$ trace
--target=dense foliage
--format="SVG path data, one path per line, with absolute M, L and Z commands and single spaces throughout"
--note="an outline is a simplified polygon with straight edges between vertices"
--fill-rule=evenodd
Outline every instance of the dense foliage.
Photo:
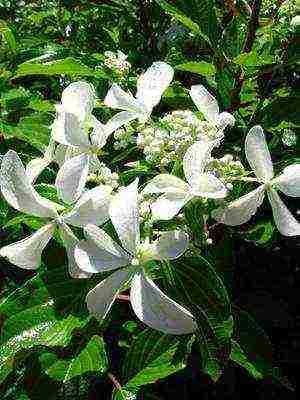
M 299 9 L 294 1 L 275 0 L 107 0 L 103 1 L 65 0 L 0 0 L 0 188 L 1 254 L 0 265 L 0 391 L 2 400 L 111 398 L 116 399 L 156 399 L 155 383 L 185 370 L 192 377 L 195 372 L 207 376 L 211 385 L 220 380 L 228 367 L 234 365 L 247 371 L 252 378 L 294 389 L 272 357 L 272 345 L 267 335 L 251 314 L 238 305 L 233 288 L 233 276 L 240 273 L 234 261 L 234 243 L 251 242 L 255 248 L 274 248 L 282 236 L 290 238 L 300 235 L 298 216 L 300 189 L 299 119 L 299 63 L 298 59 Z

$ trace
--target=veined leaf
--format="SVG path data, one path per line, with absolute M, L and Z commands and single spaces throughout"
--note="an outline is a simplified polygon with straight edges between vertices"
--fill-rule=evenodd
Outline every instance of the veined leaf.
M 97 73 L 92 69 L 79 61 L 69 56 L 68 58 L 61 60 L 52 61 L 43 63 L 33 62 L 26 62 L 20 65 L 19 66 L 13 79 L 33 75 L 46 75 L 50 76 L 55 75 L 61 75 L 63 74 L 71 76 L 77 75 L 84 76 L 100 76 L 102 71 L 98 70 L 97 69 Z M 103 78 L 105 75 L 103 72 Z
M 248 313 L 237 308 L 235 310 L 235 320 L 234 339 L 232 342 L 232 349 L 230 357 L 233 361 L 245 369 L 256 379 L 270 378 L 275 382 L 284 386 L 293 391 L 294 389 L 291 384 L 285 376 L 283 376 L 279 368 L 273 365 L 272 354 L 272 346 L 268 336 L 266 333 Z
M 204 76 L 211 76 L 215 74 L 216 70 L 213 64 L 205 62 L 206 61 L 202 61 L 198 62 L 190 62 L 178 65 L 175 68 L 178 70 L 190 72 L 198 74 Z
M 79 355 L 67 361 L 65 360 L 56 360 L 46 371 L 49 376 L 54 379 L 61 381 L 66 382 L 77 376 L 81 375 L 88 372 L 93 372 L 98 374 L 102 374 L 106 372 L 108 368 L 108 360 L 105 349 L 105 344 L 102 337 L 94 335 L 83 349 L 79 354 Z
M 231 338 L 233 327 L 233 320 L 231 314 L 231 307 L 228 295 L 225 286 L 211 265 L 202 257 L 195 257 L 173 262 L 174 273 L 173 277 L 175 286 L 174 293 L 177 301 L 187 307 L 195 317 L 198 325 L 198 329 L 195 342 L 199 349 L 202 359 L 202 367 L 211 377 L 216 382 L 220 376 L 223 367 L 229 359 L 231 344 Z M 171 290 L 172 299 L 173 294 Z
M 82 289 L 85 284 L 80 281 L 76 282 L 68 277 L 64 267 L 40 274 L 29 280 L 21 287 L 13 292 L 0 304 L 1 324 L 0 357 L 0 382 L 2 382 L 14 368 L 14 364 L 15 356 L 22 350 L 26 352 L 32 350 L 38 346 L 64 346 L 68 345 L 72 337 L 72 333 L 74 329 L 84 328 L 89 319 L 88 312 L 80 312 L 79 306 L 82 306 L 84 294 Z M 66 315 L 67 309 L 72 309 L 75 313 Z M 63 307 L 63 314 L 60 311 Z
M 190 350 L 191 343 L 193 339 L 189 336 L 185 336 L 179 337 L 165 334 L 148 328 L 138 335 L 132 344 L 126 356 L 123 366 L 123 378 L 127 380 L 124 389 L 136 393 L 141 386 L 155 382 L 156 380 L 164 378 L 184 368 L 186 364 L 186 358 Z
M 211 45 L 210 39 L 209 38 L 206 34 L 202 32 L 198 24 L 196 23 L 181 11 L 173 5 L 168 2 L 164 0 L 155 0 L 163 9 L 165 11 L 189 29 L 196 34 L 200 36 L 210 45 Z
M 11 30 L 7 24 L 4 20 L 0 20 L 0 32 L 12 53 L 15 54 L 16 52 L 17 46 L 15 38 Z

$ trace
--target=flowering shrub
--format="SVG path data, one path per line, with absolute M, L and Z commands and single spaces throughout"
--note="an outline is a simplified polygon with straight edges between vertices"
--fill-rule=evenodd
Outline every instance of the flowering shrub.
M 284 146 L 295 145 L 288 95 L 276 98 L 282 108 L 286 107 L 278 124 L 268 120 L 274 111 L 273 99 L 265 95 L 253 101 L 254 84 L 263 85 L 258 75 L 250 75 L 259 66 L 263 72 L 264 42 L 254 45 L 259 23 L 260 2 L 227 1 L 219 7 L 207 0 L 212 10 L 208 24 L 230 17 L 230 23 L 223 22 L 225 47 L 220 51 L 215 37 L 217 30 L 203 29 L 188 16 L 188 4 L 178 8 L 169 1 L 146 2 L 140 10 L 145 30 L 149 29 L 144 13 L 160 7 L 171 17 L 173 23 L 181 23 L 179 43 L 194 40 L 204 41 L 215 56 L 210 63 L 204 60 L 175 62 L 174 57 L 183 58 L 177 40 L 173 49 L 163 35 L 157 49 L 167 47 L 163 62 L 153 57 L 136 77 L 133 71 L 134 61 L 121 50 L 113 51 L 103 48 L 103 56 L 95 57 L 96 65 L 86 65 L 72 57 L 52 61 L 53 53 L 30 60 L 18 65 L 11 79 L 16 80 L 31 76 L 60 76 L 60 85 L 53 89 L 61 99 L 54 104 L 40 95 L 31 98 L 31 88 L 8 88 L 4 71 L 1 85 L 6 88 L 1 100 L 5 148 L 1 157 L 0 183 L 4 239 L 0 249 L 4 269 L 25 273 L 24 283 L 18 287 L 5 289 L 0 309 L 3 320 L 0 349 L 0 381 L 4 386 L 5 398 L 30 398 L 18 387 L 10 388 L 10 381 L 25 380 L 30 360 L 42 370 L 38 373 L 62 386 L 55 396 L 68 396 L 67 387 L 79 387 L 91 375 L 109 378 L 113 385 L 112 399 L 136 399 L 143 391 L 145 386 L 179 371 L 189 365 L 189 357 L 196 357 L 202 371 L 216 383 L 231 361 L 245 369 L 256 379 L 269 379 L 291 387 L 276 365 L 262 356 L 250 340 L 268 342 L 262 330 L 250 315 L 235 305 L 225 278 L 217 268 L 218 252 L 225 238 L 249 231 L 263 220 L 261 210 L 272 216 L 263 227 L 264 233 L 253 240 L 257 246 L 271 241 L 276 227 L 278 234 L 288 238 L 300 235 L 300 223 L 282 195 L 300 198 L 300 160 L 291 156 L 279 165 L 273 155 L 274 141 L 280 134 Z M 121 378 L 116 377 L 110 354 L 113 345 L 106 336 L 112 328 L 118 330 L 123 329 L 124 339 L 117 344 L 123 349 Z M 63 42 L 72 40 L 74 29 L 66 11 L 58 20 L 65 26 Z M 229 42 L 231 35 L 239 35 L 234 22 L 243 30 L 243 49 L 231 49 Z M 13 33 L 4 21 L 1 30 L 7 47 L 15 47 Z M 232 66 L 226 57 L 234 60 L 234 84 L 228 92 L 226 75 Z M 25 107 L 36 112 L 34 117 L 27 115 L 10 117 L 11 112 L 22 114 Z M 27 152 L 20 143 L 34 146 L 39 152 Z M 118 33 L 107 29 L 110 37 L 118 44 Z M 49 18 L 58 10 L 48 4 Z M 268 57 L 280 57 L 273 49 L 269 49 Z M 128 10 L 137 4 L 128 0 Z M 181 75 L 184 85 L 174 80 Z M 279 42 L 283 39 L 279 30 L 276 36 Z M 99 80 L 109 81 L 99 88 Z M 220 228 L 221 240 L 214 234 Z M 275 14 L 269 17 L 276 19 L 281 3 Z M 69 398 L 81 398 L 79 393 Z M 292 16 L 294 9 L 285 12 Z

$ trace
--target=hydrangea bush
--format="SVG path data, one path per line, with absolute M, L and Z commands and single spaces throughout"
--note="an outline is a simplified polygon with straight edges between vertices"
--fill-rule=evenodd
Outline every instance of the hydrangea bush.
M 0 250 L 4 268 L 30 274 L 24 284 L 4 297 L 1 304 L 0 382 L 5 384 L 23 375 L 31 361 L 49 378 L 61 385 L 76 383 L 92 374 L 108 379 L 113 384 L 112 399 L 138 399 L 145 386 L 179 371 L 189 365 L 190 358 L 196 358 L 200 369 L 216 383 L 230 363 L 235 363 L 249 372 L 254 379 L 267 379 L 291 387 L 277 366 L 261 356 L 252 341 L 267 339 L 259 326 L 248 314 L 233 303 L 226 278 L 214 263 L 220 245 L 214 231 L 230 232 L 232 238 L 261 219 L 260 209 L 267 210 L 279 234 L 288 238 L 300 236 L 300 220 L 286 205 L 286 197 L 300 198 L 300 159 L 279 166 L 273 163 L 272 144 L 263 124 L 254 124 L 254 115 L 247 120 L 243 117 L 243 105 L 218 103 L 216 92 L 222 86 L 202 69 L 209 68 L 204 61 L 181 64 L 174 71 L 174 62 L 154 60 L 136 77 L 124 51 L 105 49 L 102 64 L 95 67 L 94 73 L 109 81 L 109 87 L 102 97 L 92 79 L 66 79 L 66 73 L 61 73 L 60 101 L 50 108 L 55 120 L 46 122 L 50 132 L 36 157 L 26 157 L 21 149 L 13 147 L 2 154 L 0 176 L 1 206 L 14 216 L 4 224 L 4 231 L 19 224 L 26 228 L 4 240 Z M 176 90 L 175 73 L 177 69 L 184 77 L 188 70 L 207 77 L 200 82 L 185 83 L 181 93 L 185 103 L 175 109 L 163 103 Z M 117 344 L 123 350 L 122 377 L 116 376 L 111 358 L 111 349 L 115 344 L 110 341 L 112 329 L 123 330 L 125 338 Z M 181 35 L 186 36 L 185 29 L 197 30 L 192 21 L 167 1 L 157 1 L 158 5 L 183 24 Z M 225 6 L 231 16 L 257 12 L 245 2 L 227 2 Z M 237 124 L 245 134 L 237 139 L 237 152 L 229 153 L 227 144 Z M 16 79 L 26 73 L 29 63 L 23 63 L 16 73 Z M 241 68 L 234 91 L 240 92 L 239 83 L 246 79 Z M 242 93 L 247 107 L 247 93 L 254 90 L 250 81 Z M 291 128 L 283 126 L 282 142 L 286 144 Z M 72 25 L 67 24 L 65 35 L 72 38 Z M 212 45 L 211 38 L 203 33 L 200 37 Z M 250 50 L 242 53 L 251 65 Z M 31 107 L 51 106 L 31 101 Z M 37 76 L 45 64 L 39 59 Z M 71 68 L 83 68 L 71 60 Z M 169 58 L 176 57 L 169 48 Z M 87 72 L 74 75 L 92 76 Z M 162 37 L 160 46 L 167 46 Z

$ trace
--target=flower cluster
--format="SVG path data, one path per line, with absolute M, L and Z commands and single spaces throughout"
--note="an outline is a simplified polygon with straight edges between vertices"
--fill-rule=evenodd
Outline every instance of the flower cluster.
M 2 195 L 11 206 L 24 213 L 43 218 L 46 224 L 29 237 L 0 249 L 0 255 L 21 268 L 35 269 L 40 265 L 42 252 L 57 229 L 66 248 L 70 275 L 75 278 L 88 278 L 93 274 L 108 271 L 114 271 L 87 294 L 86 300 L 90 312 L 101 320 L 106 316 L 119 293 L 130 288 L 130 302 L 137 317 L 148 326 L 169 334 L 186 334 L 194 332 L 198 327 L 191 312 L 171 299 L 154 283 L 152 274 L 153 262 L 177 259 L 190 247 L 186 228 L 154 232 L 146 227 L 147 220 L 169 220 L 178 215 L 191 200 L 197 199 L 205 203 L 207 199 L 219 206 L 211 215 L 219 222 L 229 225 L 239 225 L 248 221 L 262 203 L 266 193 L 270 201 L 276 226 L 283 235 L 289 236 L 300 235 L 300 224 L 288 210 L 280 198 L 278 192 L 295 197 L 300 197 L 300 164 L 289 165 L 275 178 L 271 158 L 262 128 L 256 125 L 247 134 L 245 144 L 246 157 L 256 177 L 249 177 L 242 164 L 230 155 L 217 159 L 212 155 L 224 136 L 224 130 L 236 122 L 232 114 L 220 112 L 216 99 L 202 85 L 192 86 L 190 95 L 203 119 L 188 111 L 176 111 L 165 116 L 155 124 L 150 119 L 153 108 L 158 105 L 162 95 L 173 79 L 173 68 L 164 62 L 156 62 L 138 79 L 136 96 L 126 92 L 119 85 L 113 84 L 103 101 L 107 107 L 120 110 L 105 125 L 92 114 L 96 98 L 94 88 L 86 82 L 76 82 L 69 85 L 63 92 L 51 133 L 49 145 L 43 157 L 32 160 L 25 169 L 17 153 L 11 150 L 1 158 L 0 184 Z M 132 131 L 125 126 L 133 120 L 150 125 L 138 131 L 137 144 L 142 147 L 146 158 L 157 161 L 166 166 L 174 159 L 182 162 L 183 174 L 175 175 L 167 172 L 153 177 L 139 191 L 139 177 L 126 186 L 120 186 L 118 174 L 114 172 L 101 160 L 108 137 L 112 134 L 124 145 L 129 142 L 122 135 Z M 59 203 L 55 203 L 39 195 L 34 186 L 36 180 L 40 174 L 51 162 L 56 162 L 59 167 L 55 182 Z M 233 182 L 238 180 L 256 183 L 258 187 L 232 202 L 227 202 L 226 198 Z M 118 241 L 113 240 L 104 225 L 109 219 L 118 237 Z M 85 240 L 78 240 L 71 227 L 82 228 Z M 184 216 L 180 225 L 184 225 Z M 205 214 L 206 220 L 211 216 Z
M 106 51 L 104 54 L 105 57 L 104 64 L 106 67 L 117 72 L 118 74 L 123 75 L 127 73 L 131 66 L 131 64 L 127 61 L 127 57 L 124 53 L 119 50 L 115 53 L 111 51 Z

